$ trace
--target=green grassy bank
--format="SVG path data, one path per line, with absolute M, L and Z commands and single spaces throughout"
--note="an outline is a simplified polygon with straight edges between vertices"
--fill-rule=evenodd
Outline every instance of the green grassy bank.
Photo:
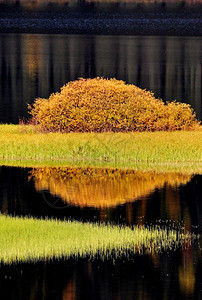
M 33 131 L 33 127 L 29 126 L 11 125 L 0 125 L 0 165 L 27 166 L 80 166 L 103 167 L 131 168 L 148 171 L 149 170 L 164 171 L 179 171 L 195 173 L 202 173 L 202 130 L 194 131 L 158 132 L 114 133 L 70 133 L 66 134 L 56 133 L 38 133 Z
M 94 258 L 98 256 L 103 259 L 111 257 L 121 257 L 129 252 L 142 254 L 146 253 L 167 251 L 181 247 L 187 247 L 191 244 L 193 236 L 189 233 L 183 233 L 177 230 L 154 228 L 136 227 L 133 229 L 126 227 L 121 227 L 109 225 L 102 225 L 76 222 L 51 220 L 40 220 L 24 218 L 13 218 L 0 215 L 0 262 L 5 264 L 15 262 L 35 261 L 55 258 L 86 257 Z

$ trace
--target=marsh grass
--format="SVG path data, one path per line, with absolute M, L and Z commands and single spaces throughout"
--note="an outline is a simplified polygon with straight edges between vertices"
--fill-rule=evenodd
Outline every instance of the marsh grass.
M 70 133 L 66 134 L 58 133 L 48 133 L 44 134 L 35 132 L 32 126 L 8 125 L 0 125 L 0 163 L 9 165 L 51 166 L 80 166 L 103 167 L 132 168 L 142 169 L 147 171 L 157 169 L 164 171 L 168 170 L 171 171 L 175 170 L 196 173 L 202 173 L 202 130 L 195 131 L 157 132 L 116 133 Z
M 36 261 L 51 259 L 88 257 L 92 259 L 98 257 L 105 259 L 112 257 L 116 258 L 129 255 L 127 253 L 142 254 L 174 250 L 180 247 L 185 248 L 191 246 L 193 235 L 180 229 L 178 230 L 156 227 L 150 227 L 137 226 L 132 229 L 126 227 L 122 227 L 110 225 L 64 221 L 52 220 L 39 220 L 31 218 L 16 218 L 0 215 L 0 262 L 6 264 L 17 262 Z

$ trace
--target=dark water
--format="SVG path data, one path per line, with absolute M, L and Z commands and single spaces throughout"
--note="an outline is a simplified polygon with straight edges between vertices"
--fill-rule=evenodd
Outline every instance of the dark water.
M 202 36 L 201 21 L 202 4 L 200 0 L 186 0 L 174 1 L 170 0 L 150 1 L 145 0 L 141 1 L 137 1 L 125 0 L 121 1 L 117 0 L 75 0 L 66 1 L 44 0 L 38 1 L 21 0 L 13 1 L 2 0 L 0 3 L 0 32 L 9 33 L 32 33 L 91 34 L 121 35 L 154 36 Z
M 116 299 L 150 299 L 154 300 L 171 299 L 195 299 L 200 300 L 202 295 L 200 282 L 202 274 L 201 267 L 198 263 L 201 258 L 199 253 L 194 253 L 192 248 L 189 252 L 183 253 L 176 252 L 171 257 L 165 254 L 158 257 L 135 257 L 129 261 L 112 261 L 102 262 L 98 260 L 92 261 L 84 260 L 70 260 L 66 262 L 44 263 L 39 263 L 34 265 L 28 264 L 17 265 L 15 268 L 1 267 L 0 279 L 1 295 L 1 299 L 82 299 L 103 299 L 107 300 Z M 198 261 L 194 258 L 198 254 Z
M 32 103 L 36 97 L 47 97 L 53 92 L 59 91 L 61 86 L 68 82 L 82 77 L 86 78 L 103 77 L 109 78 L 114 77 L 154 92 L 155 96 L 164 100 L 175 100 L 188 103 L 195 109 L 198 118 L 202 120 L 201 87 L 201 53 L 202 43 L 200 37 L 155 37 L 84 35 L 8 34 L 0 34 L 0 122 L 7 123 L 18 123 L 20 117 L 27 117 L 27 103 Z
M 61 169 L 52 168 L 30 169 L 25 169 L 10 167 L 0 167 L 0 211 L 9 215 L 42 217 L 66 219 L 74 219 L 82 221 L 99 222 L 109 222 L 113 224 L 125 224 L 129 226 L 136 224 L 159 224 L 170 227 L 174 224 L 180 224 L 190 231 L 197 233 L 202 233 L 202 175 L 168 174 L 155 175 L 151 173 L 118 174 L 101 176 L 99 172 L 88 175 L 85 171 L 78 177 L 72 168 L 71 177 L 69 168 Z M 127 259 L 110 259 L 106 261 L 82 259 L 62 261 L 19 264 L 15 266 L 0 266 L 0 287 L 1 299 L 201 299 L 202 293 L 202 258 L 201 249 L 198 244 L 194 244 L 188 249 L 179 249 L 172 252 L 139 256 L 135 255 Z
M 150 11 L 160 9 L 165 10 L 169 10 L 173 11 L 185 9 L 190 10 L 195 10 L 200 7 L 201 1 L 199 0 L 180 0 L 176 1 L 172 0 L 157 0 L 153 1 L 143 0 L 121 0 L 123 1 L 115 0 L 55 0 L 31 0 L 33 1 L 27 0 L 0 0 L 0 2 L 2 9 L 10 8 L 22 10 L 35 10 L 60 9 L 70 9 L 70 8 L 78 10 L 79 8 L 94 9 L 100 10 L 101 9 L 110 7 L 114 9 L 132 9 L 144 11 Z

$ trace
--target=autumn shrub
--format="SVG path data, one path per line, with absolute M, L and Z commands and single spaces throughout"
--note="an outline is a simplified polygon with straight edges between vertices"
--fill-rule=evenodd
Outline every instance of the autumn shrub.
M 37 98 L 32 107 L 30 105 L 29 110 L 32 117 L 32 123 L 36 125 L 39 131 L 46 132 L 101 132 L 112 131 L 116 132 L 141 131 L 155 131 L 162 130 L 166 131 L 183 130 L 188 130 L 196 128 L 199 124 L 192 109 L 188 104 L 173 102 L 164 104 L 163 101 L 154 97 L 153 93 L 139 88 L 134 85 L 128 84 L 120 80 L 99 78 L 91 79 L 81 79 L 70 82 L 62 87 L 60 93 L 51 94 L 49 99 Z

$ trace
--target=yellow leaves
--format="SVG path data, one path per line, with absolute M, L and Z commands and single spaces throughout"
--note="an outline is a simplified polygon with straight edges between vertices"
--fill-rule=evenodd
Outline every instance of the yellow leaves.
M 110 79 L 106 79 L 97 77 L 93 79 L 85 79 L 81 78 L 78 80 L 70 82 L 62 87 L 60 93 L 51 94 L 49 99 L 36 98 L 33 108 L 29 106 L 30 113 L 34 124 L 38 124 L 39 131 L 56 131 L 65 132 L 76 131 L 80 132 L 89 131 L 99 132 L 104 131 L 146 131 L 167 130 L 171 131 L 176 130 L 188 130 L 196 128 L 199 124 L 196 119 L 195 115 L 189 105 L 175 102 L 164 104 L 162 100 L 154 98 L 153 93 L 139 88 L 133 85 L 128 85 L 121 81 L 114 78 Z

